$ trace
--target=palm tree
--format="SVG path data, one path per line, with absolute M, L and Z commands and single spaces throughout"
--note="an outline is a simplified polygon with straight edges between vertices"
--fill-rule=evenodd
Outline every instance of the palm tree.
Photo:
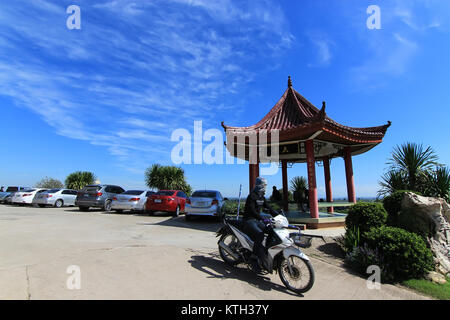
M 76 190 L 80 190 L 84 188 L 86 186 L 94 183 L 96 179 L 95 175 L 91 172 L 86 172 L 78 171 L 68 175 L 65 181 L 66 188 Z
M 151 188 L 155 188 L 161 190 L 181 190 L 188 195 L 192 192 L 192 188 L 186 181 L 183 169 L 178 167 L 172 166 L 162 166 L 158 164 L 153 165 L 145 171 L 145 178 L 147 186 Z
M 304 211 L 303 204 L 308 204 L 308 183 L 307 181 L 304 177 L 298 176 L 291 179 L 290 184 L 294 195 L 294 199 L 301 208 L 303 212 Z
M 405 176 L 409 190 L 420 191 L 419 184 L 418 182 L 431 170 L 433 166 L 437 165 L 438 156 L 435 153 L 431 147 L 424 148 L 422 144 L 408 143 L 407 143 L 395 147 L 391 157 L 387 163 L 391 165 L 391 169 L 401 171 Z
M 429 174 L 428 178 L 430 182 L 429 184 L 429 189 L 427 193 L 428 196 L 438 197 L 442 198 L 448 202 L 450 199 L 450 171 L 448 167 L 441 166 L 436 168 L 436 170 Z
M 396 191 L 403 190 L 408 190 L 407 181 L 406 176 L 402 170 L 391 169 L 382 176 L 382 181 L 378 183 L 380 184 L 381 188 L 378 192 L 378 197 L 383 197 L 388 195 Z

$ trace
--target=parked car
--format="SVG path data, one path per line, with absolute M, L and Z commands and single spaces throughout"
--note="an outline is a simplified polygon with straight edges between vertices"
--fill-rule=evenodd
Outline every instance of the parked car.
M 111 185 L 88 185 L 78 192 L 75 203 L 76 206 L 78 206 L 80 211 L 88 211 L 90 207 L 101 208 L 105 211 L 110 211 L 113 198 L 117 195 L 123 193 L 125 190 L 119 186 Z
M 141 211 L 145 210 L 145 205 L 147 201 L 147 198 L 156 193 L 152 191 L 134 190 L 128 190 L 114 197 L 111 205 L 111 209 L 117 212 L 122 212 L 125 210 L 137 211 Z
M 221 193 L 219 191 L 211 190 L 202 190 L 200 191 L 196 191 L 187 199 L 186 204 L 186 213 L 185 217 L 187 221 L 194 216 L 213 216 L 219 218 L 221 221 L 223 216 L 222 209 L 224 203 L 227 199 L 222 197 Z
M 158 211 L 171 213 L 175 217 L 179 217 L 180 213 L 185 211 L 186 200 L 187 196 L 183 191 L 177 190 L 161 190 L 150 196 L 146 203 L 146 212 L 151 215 L 155 212 Z
M 77 194 L 77 191 L 68 189 L 51 189 L 44 192 L 37 194 L 33 201 L 33 204 L 37 204 L 41 207 L 52 206 L 59 208 L 65 206 L 74 206 Z
M 0 203 L 6 203 L 8 197 L 9 199 L 10 197 L 10 193 L 8 192 L 0 192 Z
M 36 195 L 46 191 L 49 189 L 39 188 L 32 188 L 34 189 L 29 189 L 21 191 L 14 192 L 14 193 L 11 198 L 11 203 L 14 204 L 32 204 L 34 199 Z
M 10 186 L 5 190 L 6 191 L 0 193 L 0 203 L 5 203 L 3 204 L 11 203 L 11 199 L 14 193 L 18 191 L 22 191 L 24 190 L 30 189 L 32 188 L 28 187 Z

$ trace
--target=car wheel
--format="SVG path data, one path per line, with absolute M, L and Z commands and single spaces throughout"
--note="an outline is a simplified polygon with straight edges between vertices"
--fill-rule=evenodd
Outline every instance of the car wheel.
M 79 211 L 85 212 L 89 211 L 89 207 L 85 207 L 81 206 L 79 207 Z
M 56 201 L 54 206 L 57 208 L 59 208 L 63 207 L 63 200 L 60 199 Z
M 179 217 L 180 213 L 180 206 L 177 206 L 176 210 L 173 215 L 175 217 Z
M 104 211 L 108 212 L 111 211 L 111 202 L 110 200 L 106 200 L 104 206 Z

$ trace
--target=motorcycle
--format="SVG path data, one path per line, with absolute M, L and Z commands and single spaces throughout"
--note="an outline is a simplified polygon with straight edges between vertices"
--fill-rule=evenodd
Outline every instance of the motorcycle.
M 298 294 L 304 293 L 310 290 L 314 283 L 315 277 L 314 270 L 308 256 L 299 249 L 311 247 L 312 237 L 303 237 L 298 227 L 289 225 L 288 221 L 283 211 L 279 215 L 266 221 L 272 226 L 273 233 L 266 234 L 263 243 L 264 247 L 268 248 L 266 260 L 267 272 L 272 274 L 274 271 L 278 273 L 283 284 L 290 290 Z M 251 268 L 252 263 L 252 259 L 257 259 L 253 252 L 253 241 L 244 233 L 244 221 L 234 218 L 224 217 L 223 221 L 224 225 L 217 233 L 217 237 L 220 237 L 218 244 L 220 255 L 224 262 L 231 266 L 236 266 L 243 263 Z M 288 229 L 296 230 L 296 232 L 292 232 Z

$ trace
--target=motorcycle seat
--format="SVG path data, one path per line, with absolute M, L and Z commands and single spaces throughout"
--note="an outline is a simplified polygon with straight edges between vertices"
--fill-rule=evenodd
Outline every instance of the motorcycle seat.
M 244 227 L 244 221 L 240 219 L 239 220 L 233 219 L 229 219 L 231 220 L 227 220 L 228 223 L 234 227 L 235 227 L 240 230 L 243 231 Z

